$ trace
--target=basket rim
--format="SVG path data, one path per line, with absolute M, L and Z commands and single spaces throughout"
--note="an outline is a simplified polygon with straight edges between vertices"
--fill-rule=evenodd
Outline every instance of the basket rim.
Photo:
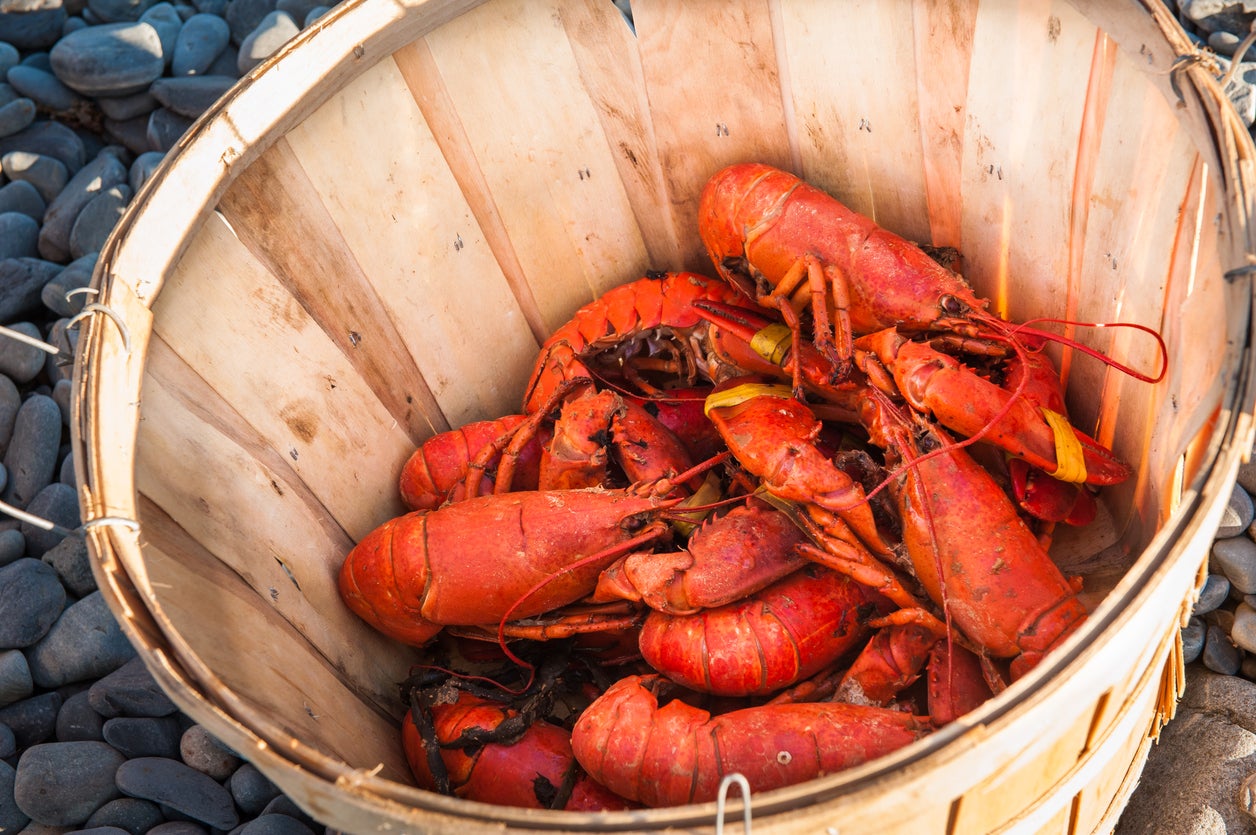
M 595 821 L 601 830 L 631 829 L 647 821 L 640 813 L 533 812 L 440 797 L 350 768 L 262 723 L 266 733 L 245 721 L 249 706 L 210 698 L 200 680 L 208 672 L 188 670 L 166 631 L 160 603 L 146 595 L 127 567 L 141 563 L 142 532 L 116 522 L 120 508 L 138 518 L 138 495 L 114 496 L 99 475 L 113 461 L 103 459 L 94 407 L 116 384 L 100 374 L 102 362 L 122 354 L 122 365 L 142 379 L 142 368 L 124 357 L 119 334 L 103 317 L 87 318 L 76 352 L 74 375 L 75 407 L 71 430 L 81 508 L 97 580 L 132 641 L 167 692 L 178 691 L 198 720 L 207 722 L 213 732 L 249 740 L 283 766 L 345 790 L 371 804 L 375 798 L 413 803 L 418 810 L 502 821 L 525 828 L 563 829 Z M 1249 311 L 1247 339 L 1240 354 L 1237 384 L 1228 390 L 1222 419 L 1212 433 L 1195 483 L 1186 486 L 1181 503 L 1082 628 L 1024 679 L 971 714 L 896 753 L 849 771 L 755 796 L 753 807 L 758 814 L 775 814 L 892 783 L 913 768 L 944 759 L 953 742 L 975 733 L 989 734 L 1045 697 L 1040 684 L 1059 677 L 1095 653 L 1095 639 L 1156 593 L 1168 579 L 1185 572 L 1186 544 L 1214 529 L 1238 466 L 1250 454 L 1254 435 L 1256 345 L 1252 336 L 1253 311 Z M 150 307 L 161 286 L 119 268 L 117 260 L 129 237 L 154 209 L 148 199 L 160 189 L 181 185 L 179 163 L 218 150 L 220 163 L 202 182 L 200 206 L 182 197 L 198 228 L 239 170 L 284 132 L 294 101 L 263 120 L 254 104 L 276 111 L 266 79 L 282 70 L 310 73 L 310 66 L 291 67 L 303 44 L 340 37 L 348 51 L 327 57 L 323 71 L 309 76 L 339 79 L 320 91 L 330 98 L 359 69 L 390 54 L 377 40 L 356 37 L 370 25 L 419 13 L 431 29 L 479 4 L 479 0 L 347 0 L 250 74 L 195 123 L 138 195 L 102 251 L 91 283 L 105 307 L 127 292 L 143 307 Z M 1207 71 L 1197 64 L 1175 69 L 1175 89 L 1185 89 L 1193 99 L 1187 103 L 1206 122 L 1220 146 L 1230 151 L 1230 166 L 1221 179 L 1235 191 L 1226 202 L 1247 235 L 1248 264 L 1235 265 L 1233 280 L 1252 285 L 1252 204 L 1255 191 L 1252 139 Z M 648 810 L 649 825 L 701 825 L 713 818 L 716 803 Z M 1177 23 L 1156 0 L 1139 0 L 1180 55 L 1194 50 Z M 172 265 L 183 255 L 176 241 L 162 257 Z M 368 46 L 371 62 L 350 45 L 357 41 Z M 369 13 L 351 29 L 346 22 L 361 10 Z M 1195 592 L 1189 587 L 1181 604 L 1189 608 Z M 146 332 L 130 334 L 145 340 L 153 324 L 149 317 Z M 134 468 L 134 437 L 127 463 Z

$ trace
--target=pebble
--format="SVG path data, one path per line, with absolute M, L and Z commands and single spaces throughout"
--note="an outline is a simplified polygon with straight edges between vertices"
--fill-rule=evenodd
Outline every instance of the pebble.
M 55 480 L 40 490 L 25 509 L 33 515 L 68 530 L 77 529 L 81 522 L 78 498 L 75 488 Z M 19 528 L 25 537 L 28 555 L 38 559 L 61 542 L 66 535 L 64 531 L 50 530 L 23 520 Z
M 137 21 L 146 10 L 153 6 L 156 0 L 86 0 L 87 9 L 101 22 L 108 24 L 120 22 Z
M 8 69 L 18 64 L 20 60 L 20 54 L 17 47 L 8 42 L 6 39 L 0 38 L 0 78 L 7 73 Z
M 28 651 L 27 656 L 36 686 L 48 688 L 58 687 L 64 684 L 102 677 L 115 670 L 136 654 L 103 599 L 100 592 L 96 591 L 69 606 L 41 641 Z
M 274 11 L 267 14 L 239 45 L 237 67 L 240 75 L 244 75 L 274 53 L 300 31 L 296 22 L 288 13 L 280 11 Z
M 18 65 L 7 72 L 7 81 L 13 88 L 47 110 L 54 111 L 69 111 L 77 107 L 83 107 L 86 103 L 83 97 L 60 81 L 55 74 L 38 68 Z
M 1244 532 L 1251 526 L 1256 515 L 1256 509 L 1250 496 L 1245 490 L 1236 485 L 1232 490 L 1230 498 L 1215 536 L 1220 539 L 1236 536 Z
M 313 830 L 297 819 L 283 814 L 269 814 L 260 816 L 237 830 L 235 835 L 314 835 Z
M 175 713 L 178 708 L 159 686 L 140 658 L 136 657 L 93 684 L 88 692 L 90 705 L 102 717 L 110 718 L 123 716 L 140 717 L 165 717 Z
M 50 202 L 60 193 L 70 179 L 66 165 L 57 158 L 29 151 L 16 150 L 8 153 L 0 160 L 0 166 L 10 179 L 29 183 L 37 192 L 46 206 Z M 44 216 L 41 210 L 39 220 Z
M 0 215 L 0 258 L 12 258 L 37 257 L 38 251 L 39 223 L 33 218 L 26 214 L 18 212 L 6 212 Z
M 153 95 L 162 105 L 175 114 L 194 119 L 199 116 L 214 103 L 236 83 L 236 79 L 230 76 L 213 76 L 203 75 L 160 79 L 152 84 L 151 90 Z
M 91 707 L 88 690 L 82 690 L 65 699 L 57 715 L 55 725 L 55 738 L 59 741 L 104 741 L 103 726 L 105 719 Z
M 140 92 L 162 75 L 165 66 L 160 35 L 150 23 L 119 22 L 85 28 L 61 38 L 49 53 L 54 74 L 68 87 L 88 96 L 118 96 Z
M 34 687 L 29 668 L 24 655 L 19 649 L 0 651 L 0 708 L 29 697 L 34 693 Z
M 132 193 L 128 184 L 120 183 L 104 189 L 87 203 L 79 213 L 70 232 L 69 243 L 70 258 L 77 259 L 100 251 L 129 203 Z
M 101 111 L 107 118 L 120 121 L 146 115 L 158 106 L 156 100 L 146 88 L 145 90 L 127 96 L 103 97 L 96 99 Z
M 1256 610 L 1245 602 L 1238 605 L 1235 610 L 1234 624 L 1231 629 L 1230 635 L 1233 641 L 1237 646 L 1246 651 L 1256 653 Z
M 16 737 L 11 729 L 7 724 L 0 723 L 0 760 L 10 757 L 17 751 Z M 0 798 L 3 798 L 3 793 L 0 791 Z
M 249 817 L 259 814 L 266 805 L 280 794 L 279 788 L 251 763 L 245 762 L 232 774 L 228 781 L 228 789 L 240 812 Z
M 17 320 L 40 312 L 42 288 L 62 269 L 61 265 L 39 258 L 24 257 L 0 259 L 0 322 Z
M 1227 633 L 1219 626 L 1210 624 L 1207 628 L 1203 650 L 1200 657 L 1205 667 L 1214 672 L 1232 676 L 1238 672 L 1241 666 L 1242 657 L 1239 649 L 1232 641 Z
M 3 457 L 3 463 L 9 474 L 9 482 L 0 495 L 3 500 L 24 510 L 38 493 L 53 482 L 53 476 L 58 460 L 62 430 L 60 410 L 50 396 L 34 393 L 18 409 L 9 445 Z
M 71 174 L 78 171 L 87 160 L 87 150 L 83 138 L 70 128 L 58 122 L 37 120 L 33 125 L 10 136 L 0 137 L 0 157 L 14 151 L 24 151 L 29 153 L 51 157 L 61 162 Z
M 165 153 L 156 151 L 151 151 L 139 155 L 132 163 L 129 174 L 129 183 L 134 193 L 138 193 L 143 186 L 151 177 L 158 167 L 165 160 Z
M 20 132 L 34 122 L 37 111 L 35 102 L 28 98 L 19 98 L 0 106 L 0 137 L 7 136 Z
M 233 43 L 238 44 L 242 43 L 247 36 L 259 26 L 264 18 L 276 8 L 276 0 L 228 0 L 222 15 L 230 28 Z
M 170 150 L 186 132 L 194 120 L 178 114 L 164 107 L 159 107 L 149 115 L 146 127 L 146 140 L 150 149 L 166 152 Z
M 51 46 L 60 35 L 67 13 L 61 0 L 7 0 L 1 7 L 4 11 L 0 15 L 0 40 L 20 50 L 42 49 Z
M 59 316 L 71 317 L 80 312 L 88 300 L 87 294 L 79 293 L 67 298 L 66 294 L 74 290 L 89 287 L 99 252 L 91 252 L 74 260 L 45 285 L 41 292 L 41 300 L 44 306 Z
M 104 739 L 128 758 L 151 757 L 177 758 L 182 727 L 175 717 L 124 717 L 107 718 L 103 726 Z
M 184 733 L 180 741 L 180 757 L 188 766 L 218 781 L 223 781 L 230 777 L 241 764 L 242 760 L 222 744 L 200 725 L 192 725 Z
M 147 757 L 128 760 L 117 768 L 115 778 L 117 787 L 126 795 L 151 800 L 216 829 L 230 830 L 239 824 L 239 817 L 233 803 L 231 794 L 218 782 L 174 759 Z
M 138 154 L 152 150 L 148 137 L 148 124 L 151 114 L 146 114 L 129 119 L 123 120 L 105 119 L 103 125 L 104 134 L 112 142 L 118 143 L 132 152 Z
M 70 260 L 69 240 L 74 223 L 82 209 L 93 197 L 112 186 L 126 183 L 128 178 L 127 168 L 112 150 L 100 153 L 75 174 L 56 198 L 50 202 L 44 218 L 39 238 L 39 251 L 42 256 L 50 261 L 65 262 Z
M 46 208 L 46 203 L 36 188 L 30 183 L 20 180 L 15 180 L 0 187 L 0 212 L 16 212 L 24 214 L 37 221 L 41 219 Z
M 1202 619 L 1197 616 L 1192 616 L 1189 621 L 1187 626 L 1183 628 L 1181 634 L 1183 645 L 1183 656 L 1185 664 L 1189 664 L 1198 659 L 1203 649 L 1206 632 L 1206 627 Z
M 0 832 L 13 833 L 22 831 L 30 821 L 29 817 L 19 808 L 14 797 L 14 787 L 16 776 L 16 772 L 13 766 L 0 759 Z
M 7 377 L 0 373 L 0 454 L 7 450 L 11 440 L 16 421 L 16 417 L 22 403 L 21 394 L 14 383 Z M 5 481 L 7 485 L 7 470 Z M 0 492 L 4 488 L 0 486 Z
M 36 559 L 22 558 L 0 568 L 0 609 L 6 616 L 0 619 L 0 649 L 19 649 L 33 646 L 47 635 L 58 618 L 66 601 L 65 591 L 53 569 Z
M 17 528 L 0 530 L 0 566 L 5 566 L 25 556 L 25 538 Z
M 46 352 L 37 347 L 17 339 L 5 337 L 0 340 L 0 372 L 16 384 L 29 383 L 44 367 Z M 37 326 L 30 322 L 16 322 L 5 326 L 10 330 L 39 341 L 43 340 L 43 335 Z M 2 229 L 2 220 L 4 216 L 0 214 L 0 229 Z
M 214 14 L 197 13 L 186 20 L 176 40 L 171 65 L 171 72 L 174 77 L 205 75 L 214 61 L 228 45 L 231 35 L 229 26 L 221 16 Z
M 7 706 L 0 708 L 0 722 L 8 726 L 14 734 L 18 749 L 23 749 L 53 738 L 55 734 L 56 717 L 64 699 L 56 690 L 37 694 Z
M 140 17 L 139 21 L 152 27 L 157 33 L 164 66 L 169 68 L 177 39 L 184 23 L 178 12 L 170 2 L 157 2 L 146 10 Z
M 209 835 L 208 831 L 203 827 L 191 821 L 171 820 L 149 830 L 145 835 Z
M 97 584 L 91 568 L 91 559 L 83 532 L 74 532 L 42 555 L 41 560 L 53 568 L 65 589 L 74 597 L 81 598 L 96 590 Z
M 114 777 L 125 763 L 123 755 L 105 743 L 93 741 L 55 742 L 35 745 L 27 749 L 18 761 L 14 793 L 19 808 L 33 820 L 51 826 L 77 826 L 87 821 L 93 813 L 107 802 L 122 796 Z
M 137 798 L 122 797 L 109 801 L 94 812 L 85 823 L 84 827 L 108 827 L 115 828 L 130 835 L 139 835 L 150 831 L 165 820 L 160 807 L 150 801 Z
M 1219 539 L 1214 542 L 1211 553 L 1219 569 L 1229 580 L 1232 588 L 1243 594 L 1256 593 L 1256 543 L 1247 537 L 1230 537 L 1223 539 Z

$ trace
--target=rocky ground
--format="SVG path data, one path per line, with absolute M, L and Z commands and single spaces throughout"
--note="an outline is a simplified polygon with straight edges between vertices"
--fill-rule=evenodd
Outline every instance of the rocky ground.
M 245 73 L 327 9 L 316 0 L 0 0 L 0 319 L 9 334 L 41 340 L 56 353 L 14 338 L 0 338 L 0 502 L 57 524 L 52 531 L 14 517 L 0 523 L 0 832 L 189 835 L 211 832 L 312 833 L 324 830 L 256 770 L 179 712 L 147 675 L 96 590 L 79 521 L 68 442 L 70 391 L 68 363 L 97 252 L 135 193 L 190 123 Z M 1212 552 L 1211 574 L 1184 638 L 1191 662 L 1185 699 L 1155 749 L 1118 831 L 1124 833 L 1256 833 L 1256 613 L 1256 527 L 1252 526 L 1256 468 L 1245 467 Z M 1216 54 L 1220 74 L 1256 19 L 1256 3 L 1182 0 L 1175 10 L 1202 47 Z M 1229 73 L 1230 96 L 1249 124 L 1256 120 L 1255 53 Z

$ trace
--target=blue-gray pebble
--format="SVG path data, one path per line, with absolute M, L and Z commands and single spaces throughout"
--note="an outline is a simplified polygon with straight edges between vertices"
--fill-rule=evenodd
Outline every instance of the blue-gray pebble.
M 151 151 L 138 155 L 133 162 L 129 171 L 129 183 L 133 193 L 138 193 L 143 186 L 149 179 L 157 168 L 164 160 L 166 154 L 156 151 Z
M 40 490 L 25 509 L 33 515 L 69 531 L 78 528 L 81 522 L 79 505 L 76 490 L 72 487 L 55 480 Z M 24 521 L 18 526 L 26 539 L 28 556 L 40 558 L 64 539 L 66 534 L 62 531 L 52 530 Z
M 4 334 L 0 334 L 0 373 L 16 383 L 24 384 L 33 380 L 43 368 L 47 353 L 40 348 Z M 43 341 L 43 335 L 38 327 L 30 322 L 16 322 L 7 326 L 11 331 L 38 341 Z
M 121 22 L 88 27 L 63 37 L 51 50 L 50 57 L 53 72 L 68 87 L 88 96 L 116 96 L 140 92 L 162 75 L 164 68 L 161 40 L 157 30 L 148 23 L 126 23 Z
M 0 709 L 0 722 L 6 725 L 13 731 L 18 749 L 22 750 L 53 738 L 55 734 L 55 720 L 64 700 L 61 694 L 55 691 L 39 693 Z
M 29 183 L 37 191 L 45 206 L 59 195 L 69 181 L 68 169 L 62 161 L 54 157 L 26 150 L 16 150 L 5 154 L 0 160 L 0 166 L 10 179 Z M 42 209 L 38 219 L 42 220 L 43 214 Z
M 21 394 L 16 385 L 4 375 L 0 375 L 0 455 L 9 446 L 14 428 L 17 414 L 22 404 Z M 4 482 L 7 484 L 8 479 L 6 470 Z M 5 489 L 0 485 L 0 492 Z
M 88 300 L 87 293 L 77 293 L 67 298 L 66 294 L 89 286 L 98 257 L 98 252 L 90 252 L 74 260 L 44 286 L 40 296 L 44 306 L 60 317 L 72 317 L 81 311 Z
M 89 689 L 89 702 L 95 711 L 103 717 L 110 718 L 122 716 L 141 717 L 165 717 L 176 713 L 177 707 L 159 686 L 140 658 L 136 657 L 93 684 Z
M 37 110 L 35 102 L 29 98 L 19 98 L 0 106 L 0 137 L 8 136 L 20 132 L 33 123 L 37 114 Z
M 65 700 L 58 712 L 55 723 L 55 738 L 59 741 L 84 741 L 88 740 L 103 741 L 103 724 L 105 719 L 91 707 L 87 689 L 73 694 Z
M 169 151 L 186 132 L 194 120 L 178 114 L 164 107 L 159 107 L 149 115 L 146 130 L 146 137 L 149 148 L 163 152 Z
M 29 127 L 15 134 L 0 138 L 0 157 L 14 151 L 22 151 L 54 158 L 62 163 L 70 174 L 78 171 L 87 159 L 86 144 L 81 136 L 67 126 L 55 121 L 38 120 Z
M 0 40 L 20 50 L 42 49 L 52 45 L 58 38 L 67 13 L 61 0 L 7 0 L 0 8 Z
M 178 12 L 172 4 L 163 0 L 149 7 L 140 17 L 140 22 L 146 23 L 154 28 L 158 35 L 164 63 L 167 69 L 170 65 L 178 35 L 183 25 L 183 21 Z
M 40 258 L 18 258 L 0 259 L 0 321 L 13 321 L 37 313 L 42 307 L 41 293 L 45 285 L 62 270 L 62 265 Z
M 1214 624 L 1208 624 L 1206 632 L 1204 646 L 1201 655 L 1201 660 L 1206 667 L 1214 672 L 1226 675 L 1235 675 L 1239 671 L 1242 660 L 1242 653 L 1222 628 Z
M 81 210 L 75 220 L 70 233 L 69 248 L 71 258 L 79 259 L 103 249 L 106 241 L 128 206 L 132 193 L 130 187 L 125 183 L 120 183 L 104 189 L 87 203 Z
M 154 4 L 157 0 L 87 0 L 87 10 L 101 22 L 110 23 L 133 21 L 137 21 L 144 12 Z
M 14 793 L 19 808 L 33 820 L 52 826 L 77 826 L 87 821 L 94 812 L 108 801 L 122 796 L 114 778 L 126 758 L 104 742 L 83 741 L 79 742 L 53 742 L 33 746 L 24 752 L 18 762 Z
M 275 9 L 277 0 L 228 0 L 226 7 L 222 14 L 231 29 L 232 43 L 239 45 L 262 21 L 267 15 Z M 207 11 L 202 7 L 200 11 Z
M 146 115 L 158 106 L 156 101 L 146 89 L 130 95 L 115 97 L 102 97 L 97 100 L 101 110 L 107 118 L 114 120 L 125 120 L 140 116 Z
M 206 828 L 194 822 L 186 820 L 169 820 L 149 830 L 145 835 L 211 835 Z
M 16 772 L 13 766 L 0 759 L 0 832 L 15 833 L 22 831 L 30 821 L 29 817 L 20 809 L 14 796 L 14 787 L 16 776 Z M 0 731 L 0 745 L 3 745 L 3 735 Z
M 29 668 L 23 653 L 17 649 L 0 651 L 0 708 L 29 697 L 34 693 L 34 687 Z
M 49 633 L 59 616 L 66 600 L 65 590 L 53 569 L 37 559 L 22 558 L 0 568 L 0 611 L 5 614 L 0 620 L 0 649 L 19 649 L 34 646 Z
M 98 154 L 75 174 L 56 198 L 51 201 L 45 215 L 39 237 L 39 253 L 50 261 L 64 262 L 70 260 L 70 236 L 75 221 L 82 210 L 93 197 L 112 186 L 126 183 L 128 176 L 127 168 L 110 149 Z
M 1224 538 L 1236 536 L 1245 532 L 1256 517 L 1256 508 L 1250 495 L 1240 486 L 1236 484 L 1232 489 L 1228 503 L 1216 534 L 1216 538 Z
M 4 566 L 25 557 L 25 539 L 20 531 L 16 527 L 0 530 L 0 566 Z
M 1181 633 L 1183 648 L 1184 663 L 1188 664 L 1198 659 L 1203 649 L 1206 633 L 1206 625 L 1201 617 L 1190 617 L 1187 626 L 1182 628 Z
M 299 27 L 290 15 L 281 11 L 273 11 L 265 16 L 255 29 L 240 43 L 237 61 L 237 67 L 242 76 L 258 64 L 273 54 L 299 32 Z
M 17 413 L 10 442 L 3 457 L 3 462 L 9 474 L 9 483 L 0 495 L 3 500 L 24 510 L 39 492 L 52 483 L 57 463 L 63 429 L 60 410 L 51 397 L 35 393 L 23 402 Z
M 0 187 L 0 212 L 16 212 L 24 214 L 37 221 L 41 220 L 46 208 L 46 202 L 40 193 L 31 183 L 21 180 L 15 180 Z
M 236 83 L 236 79 L 229 76 L 186 76 L 160 79 L 150 87 L 153 96 L 165 107 L 176 114 L 191 118 L 196 118 L 217 101 Z
M 278 787 L 251 763 L 245 762 L 229 777 L 228 785 L 231 795 L 241 813 L 247 817 L 256 816 L 272 800 L 281 793 Z
M 92 572 L 90 555 L 82 532 L 74 532 L 42 555 L 41 561 L 53 568 L 63 585 L 70 594 L 78 598 L 84 597 L 97 589 L 95 578 Z
M 237 830 L 235 835 L 314 835 L 313 830 L 299 820 L 284 814 L 269 814 L 260 816 Z
M 172 809 L 216 829 L 231 830 L 240 822 L 230 793 L 216 781 L 174 759 L 145 757 L 127 760 L 117 769 L 115 777 L 117 787 L 128 796 L 144 798 Z
M 187 19 L 177 37 L 171 64 L 171 74 L 175 77 L 204 75 L 230 41 L 230 27 L 220 15 L 199 13 Z
M 1244 594 L 1256 593 L 1256 543 L 1244 535 L 1215 540 L 1211 552 L 1214 563 L 1229 580 L 1233 588 Z
M 0 37 L 0 77 L 3 77 L 11 67 L 18 65 L 20 58 L 19 50 L 13 45 Z
M 0 259 L 11 258 L 37 257 L 40 225 L 34 218 L 19 212 L 0 213 Z
M 83 825 L 88 828 L 97 827 L 111 827 L 119 829 L 129 835 L 140 835 L 148 832 L 165 820 L 160 807 L 150 801 L 135 798 L 121 797 L 110 801 L 97 809 Z
M 105 740 L 128 758 L 143 757 L 156 757 L 177 758 L 179 753 L 179 741 L 182 729 L 180 722 L 175 717 L 131 717 L 123 716 L 105 720 L 103 728 Z
M 36 686 L 49 688 L 101 677 L 117 669 L 137 654 L 110 611 L 100 592 L 96 591 L 69 606 L 40 642 L 26 653 Z
M 0 723 L 0 760 L 11 756 L 17 752 L 16 738 L 11 728 L 7 724 Z
M 86 102 L 80 95 L 60 81 L 53 73 L 28 66 L 17 66 L 7 72 L 7 81 L 16 90 L 47 110 L 61 112 L 85 106 Z

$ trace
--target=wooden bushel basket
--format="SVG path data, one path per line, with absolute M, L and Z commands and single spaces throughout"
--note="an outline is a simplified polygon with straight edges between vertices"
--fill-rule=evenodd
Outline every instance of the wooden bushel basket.
M 847 772 L 752 797 L 756 832 L 1093 832 L 1112 828 L 1184 683 L 1179 636 L 1240 461 L 1252 447 L 1253 146 L 1214 75 L 1160 2 L 837 3 L 826 0 L 634 1 L 635 35 L 609 1 L 362 0 L 341 5 L 256 71 L 197 123 L 138 197 L 99 259 L 94 313 L 80 325 L 74 453 L 99 586 L 150 669 L 180 707 L 258 767 L 307 811 L 336 828 L 358 832 L 711 830 L 716 804 L 602 815 L 517 810 L 447 798 L 413 788 L 400 748 L 397 685 L 416 656 L 361 624 L 337 599 L 333 578 L 351 544 L 401 509 L 394 481 L 408 452 L 435 431 L 515 411 L 539 341 L 592 297 L 651 268 L 710 270 L 695 230 L 697 192 L 709 176 L 727 163 L 756 159 L 792 170 L 907 238 L 960 248 L 969 280 L 1006 317 L 1140 322 L 1163 333 L 1172 363 L 1162 384 L 1141 383 L 1066 351 L 1073 421 L 1137 465 L 1136 477 L 1103 493 L 1103 520 L 1054 549 L 1067 572 L 1084 574 L 1092 619 L 1040 667 L 977 711 L 898 753 Z M 1131 365 L 1154 371 L 1158 355 L 1145 335 L 1079 328 L 1072 335 Z

